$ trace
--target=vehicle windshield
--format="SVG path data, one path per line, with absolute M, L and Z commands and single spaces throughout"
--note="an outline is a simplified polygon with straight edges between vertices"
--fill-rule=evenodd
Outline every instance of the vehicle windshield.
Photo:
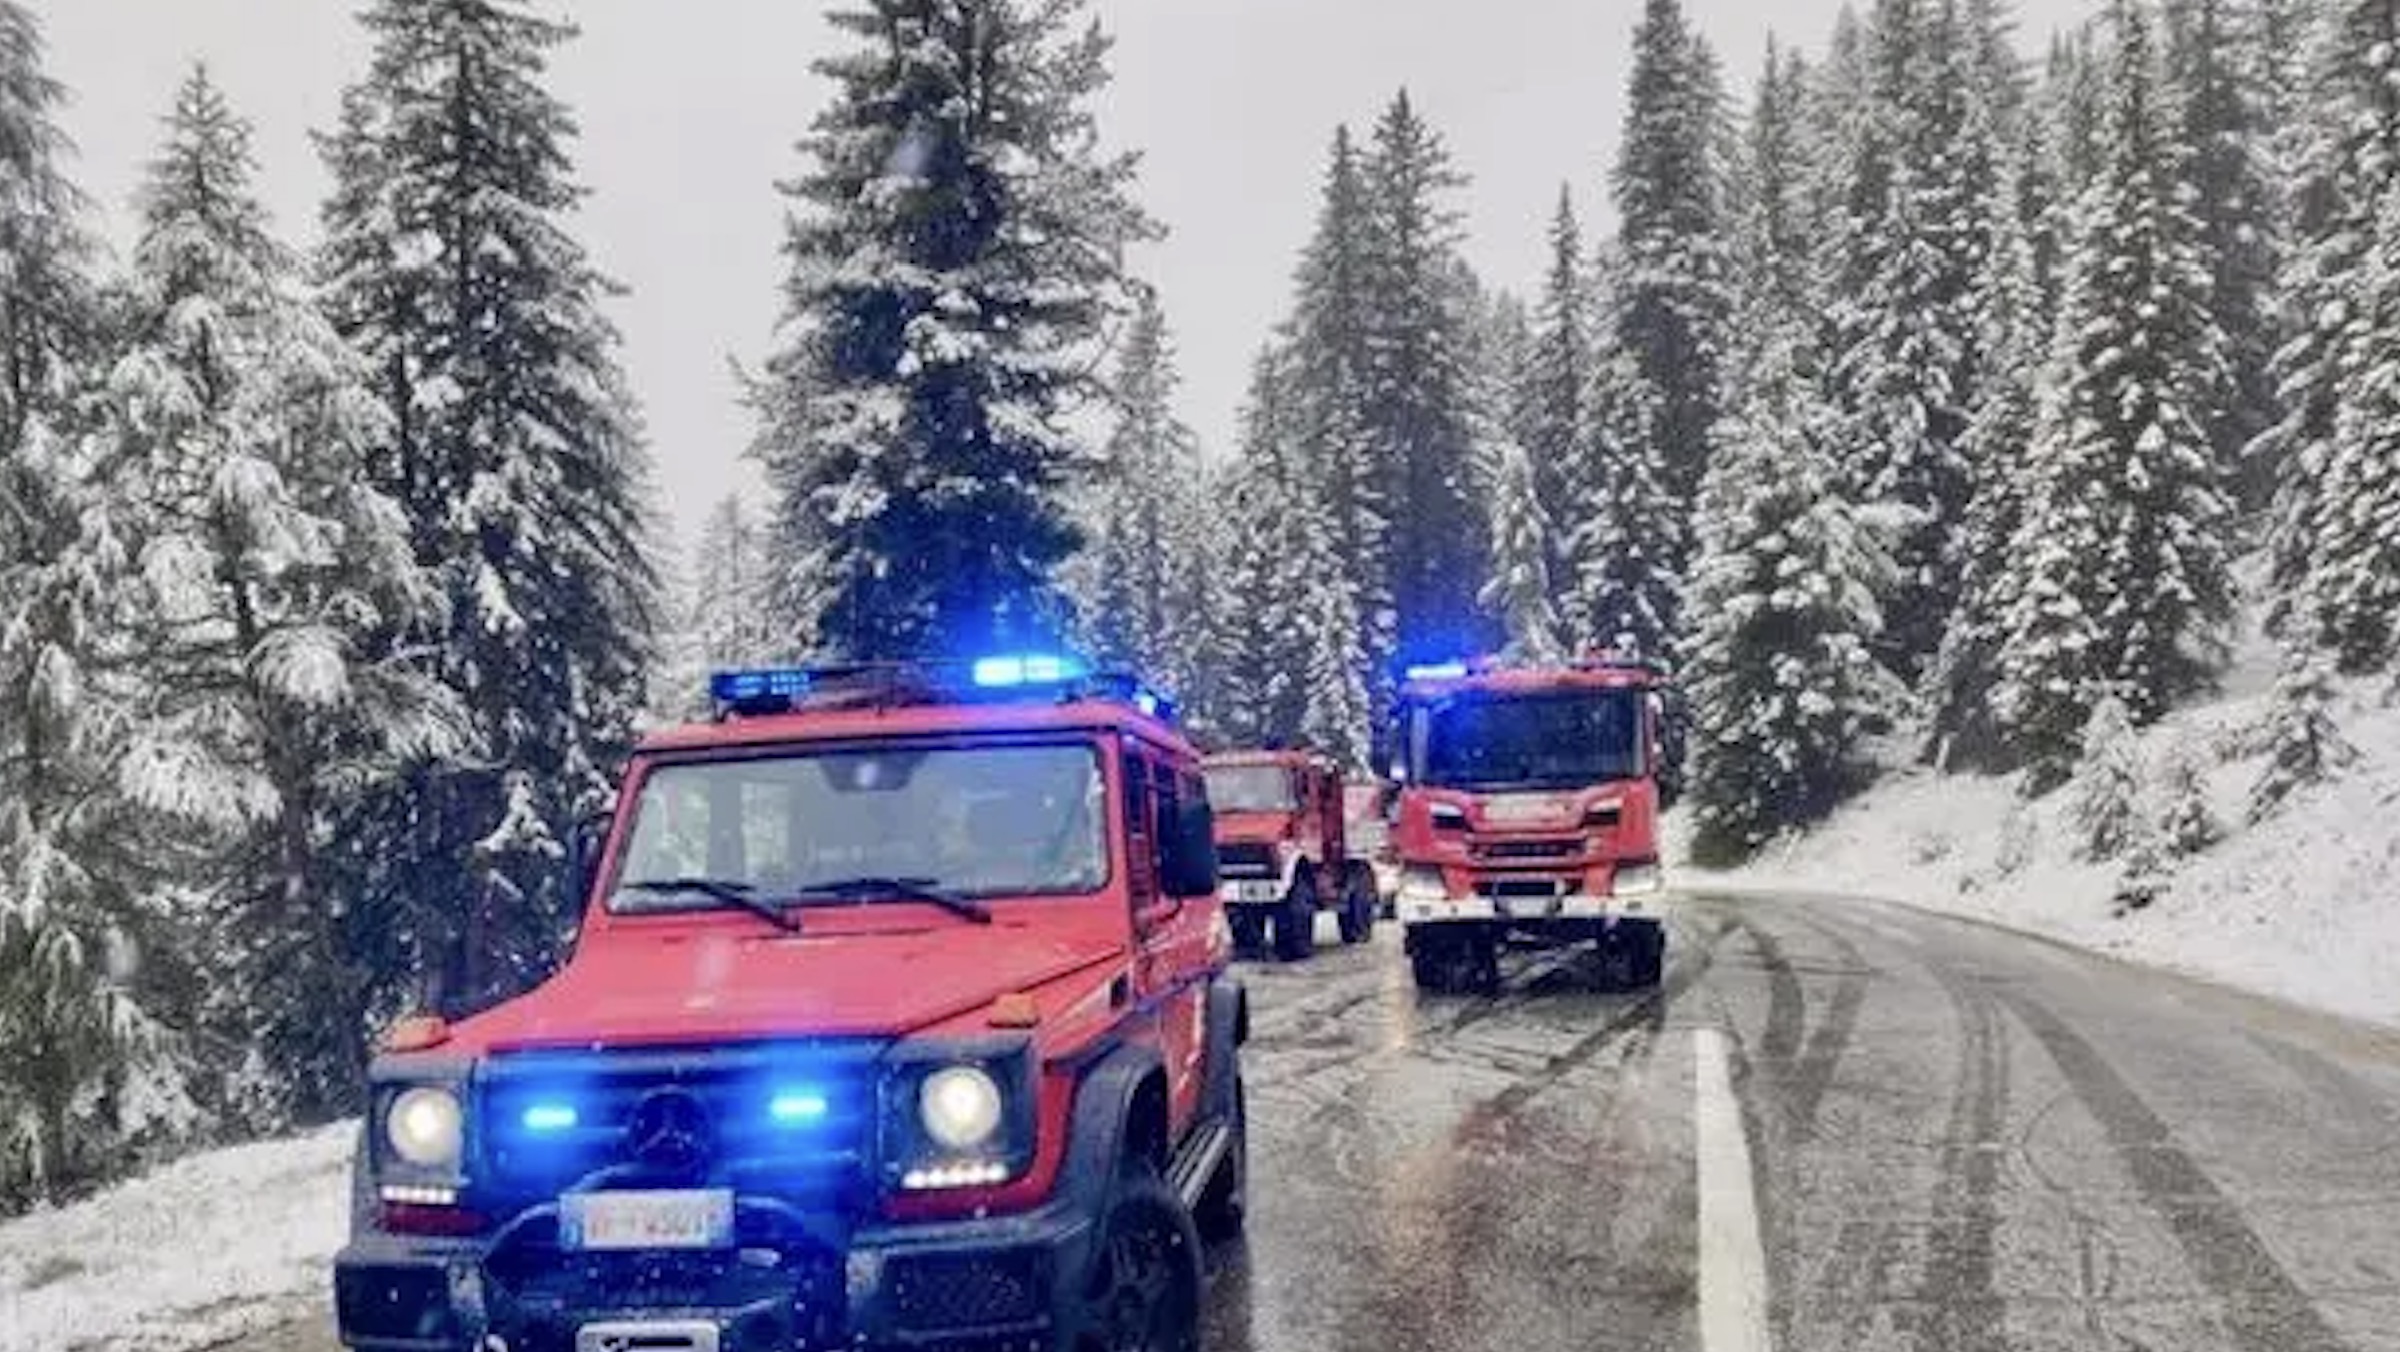
M 887 746 L 663 764 L 643 780 L 631 834 L 609 905 L 618 912 L 721 908 L 727 902 L 698 888 L 659 886 L 679 880 L 701 879 L 750 890 L 770 902 L 833 889 L 827 900 L 874 900 L 860 880 L 892 880 L 965 898 L 1089 893 L 1108 881 L 1105 792 L 1097 751 L 1087 744 L 939 748 Z
M 1269 811 L 1287 812 L 1296 809 L 1297 803 L 1292 772 L 1283 765 L 1214 765 L 1204 771 L 1211 806 L 1218 812 Z
M 1487 789 L 1563 789 L 1637 777 L 1643 769 L 1638 728 L 1639 698 L 1631 691 L 1605 690 L 1531 695 L 1469 695 L 1431 706 L 1421 713 L 1417 766 L 1421 782 L 1441 787 Z

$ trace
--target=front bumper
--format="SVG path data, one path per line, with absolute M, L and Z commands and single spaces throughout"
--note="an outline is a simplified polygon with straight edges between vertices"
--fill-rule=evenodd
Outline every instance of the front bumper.
M 1403 891 L 1397 901 L 1398 918 L 1408 927 L 1448 925 L 1498 925 L 1516 928 L 1571 927 L 1578 928 L 1637 920 L 1658 920 L 1663 915 L 1662 893 L 1656 889 L 1638 893 L 1606 896 L 1583 893 L 1545 897 L 1431 897 Z
M 464 1241 L 361 1235 L 335 1259 L 337 1319 L 343 1344 L 360 1352 L 460 1352 L 499 1338 L 510 1352 L 583 1352 L 577 1334 L 599 1325 L 669 1325 L 712 1329 L 717 1352 L 810 1352 L 814 1349 L 961 1347 L 1054 1348 L 1066 1336 L 1092 1244 L 1093 1219 L 1069 1200 L 1009 1217 L 874 1227 L 843 1233 L 832 1223 L 743 1198 L 743 1246 L 729 1253 L 582 1254 L 557 1250 L 552 1209 L 529 1211 L 488 1240 Z M 753 1217 L 775 1222 L 773 1244 L 753 1246 Z

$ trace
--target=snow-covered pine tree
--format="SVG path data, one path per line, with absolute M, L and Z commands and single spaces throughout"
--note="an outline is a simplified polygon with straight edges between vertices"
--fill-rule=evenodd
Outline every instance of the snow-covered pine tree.
M 2118 857 L 2134 839 L 2142 824 L 2140 749 L 2127 704 L 2112 693 L 2099 696 L 2080 735 L 2079 760 L 2069 787 L 2071 802 L 2069 813 L 2078 858 L 2097 861 Z
M 2032 180 L 2043 154 L 2039 140 L 2026 144 L 2004 170 L 1992 246 L 1970 300 L 1983 322 L 1982 347 L 1988 355 L 1969 398 L 1970 417 L 1960 445 L 1970 473 L 1970 500 L 1958 542 L 1959 598 L 1922 688 L 1929 717 L 1932 758 L 1938 766 L 2004 767 L 2005 739 L 1991 700 L 2019 571 L 2011 550 L 2022 520 L 2028 456 L 2037 415 L 2036 394 L 2050 343 L 2051 327 L 2034 232 L 2042 209 Z
M 2353 317 L 2341 366 L 2341 392 L 2326 441 L 2314 448 L 2314 507 L 2304 591 L 2306 633 L 2344 672 L 2361 673 L 2389 669 L 2400 655 L 2400 180 L 2384 185 L 2374 241 L 2359 264 L 2346 307 Z
M 713 671 L 763 665 L 801 655 L 775 617 L 775 573 L 764 516 L 738 492 L 721 497 L 711 508 L 677 579 L 675 624 L 667 673 L 651 687 L 656 716 L 677 721 L 708 716 L 712 707 L 707 685 Z
M 88 274 L 94 250 L 84 223 L 84 201 L 64 170 L 69 147 L 57 120 L 65 92 L 46 72 L 40 23 L 14 0 L 0 0 L 0 1210 L 66 1193 L 81 1179 L 120 1162 L 122 1089 L 139 1078 L 162 1084 L 165 1043 L 109 955 L 141 922 L 132 902 L 153 868 L 148 839 L 111 790 L 110 775 L 124 725 L 109 682 L 123 647 L 111 635 L 127 564 L 108 483 L 96 461 L 81 398 L 85 374 L 103 361 L 101 311 Z
M 1449 197 L 1465 183 L 1441 138 L 1402 90 L 1378 121 L 1363 170 L 1371 223 L 1370 309 L 1371 359 L 1367 429 L 1392 512 L 1389 595 L 1396 618 L 1396 656 L 1401 664 L 1481 649 L 1492 630 L 1475 601 L 1486 566 L 1485 513 L 1473 467 L 1472 289 L 1461 286 L 1457 215 Z
M 1318 467 L 1334 543 L 1361 617 L 1359 645 L 1369 665 L 1373 691 L 1385 691 L 1397 646 L 1397 618 L 1393 609 L 1392 537 L 1397 483 L 1377 438 L 1372 412 L 1378 344 L 1378 228 L 1364 161 L 1346 125 L 1336 129 L 1325 173 L 1315 230 L 1297 267 L 1294 311 L 1278 336 L 1288 355 L 1292 432 Z
M 1478 600 L 1501 621 L 1507 640 L 1505 652 L 1514 659 L 1531 662 L 1551 661 L 1561 656 L 1560 631 L 1549 568 L 1552 534 L 1549 517 L 1540 499 L 1537 475 L 1530 455 L 1500 419 L 1488 417 L 1480 455 L 1489 483 L 1487 491 L 1491 507 L 1492 569 Z
M 2221 839 L 2222 832 L 2211 805 L 2201 759 L 2188 737 L 2171 738 L 2158 760 L 2149 797 L 2155 806 L 2156 820 L 2149 833 L 2170 857 L 2187 857 L 2201 853 Z
M 1643 373 L 1637 356 L 1611 341 L 1598 357 L 1589 399 L 1584 469 L 1571 500 L 1570 559 L 1563 619 L 1574 647 L 1621 646 L 1656 657 L 1672 657 L 1683 639 L 1682 565 L 1691 545 L 1685 505 L 1673 495 L 1658 426 L 1660 396 Z
M 1173 405 L 1179 382 L 1171 336 L 1154 292 L 1144 289 L 1119 351 L 1114 393 L 1116 417 L 1089 510 L 1088 590 L 1080 620 L 1096 655 L 1132 666 L 1163 682 L 1192 668 L 1182 649 L 1194 618 L 1180 611 L 1180 576 L 1189 562 L 1175 550 L 1179 518 L 1199 509 L 1191 494 L 1199 456 L 1193 433 L 1177 419 Z
M 544 85 L 550 56 L 575 30 L 532 14 L 524 0 L 380 0 L 363 14 L 374 52 L 324 150 L 335 183 L 324 216 L 324 300 L 337 328 L 367 358 L 396 433 L 376 459 L 376 481 L 408 514 L 417 561 L 436 572 L 450 612 L 440 639 L 443 679 L 464 703 L 480 746 L 472 760 L 431 763 L 344 832 L 354 904 L 376 908 L 414 948 L 439 1001 L 469 1000 L 521 982 L 547 965 L 563 908 L 557 864 L 569 822 L 605 802 L 609 776 L 643 707 L 660 602 L 649 550 L 648 466 L 637 413 L 618 366 L 618 335 L 601 310 L 613 290 L 569 228 L 583 191 L 572 179 L 573 115 Z
M 1698 548 L 1689 601 L 1693 627 L 1686 670 L 1697 728 L 1691 742 L 1691 793 L 1695 808 L 1694 858 L 1705 864 L 1744 859 L 1780 832 L 1819 818 L 1860 781 L 1862 735 L 1887 717 L 1904 693 L 1871 652 L 1880 621 L 1876 600 L 1893 565 L 1878 532 L 1864 525 L 1841 491 L 1833 413 L 1820 399 L 1797 318 L 1786 318 L 1765 334 L 1740 383 L 1742 401 L 1725 421 L 1697 513 Z
M 1257 357 L 1242 418 L 1241 438 L 1223 505 L 1227 523 L 1220 618 L 1216 626 L 1227 648 L 1221 670 L 1222 693 L 1212 716 L 1226 738 L 1233 743 L 1252 746 L 1291 742 L 1298 737 L 1307 703 L 1306 677 L 1313 655 L 1307 637 L 1322 611 L 1307 604 L 1311 584 L 1294 560 L 1303 550 L 1294 533 L 1305 523 L 1305 506 L 1317 487 L 1308 480 L 1296 436 L 1286 355 L 1271 349 Z
M 1621 147 L 1611 180 L 1619 217 L 1613 334 L 1615 346 L 1632 357 L 1643 382 L 1655 395 L 1653 432 L 1666 475 L 1663 485 L 1674 502 L 1693 502 L 1712 444 L 1712 430 L 1726 403 L 1723 375 L 1733 294 L 1728 261 L 1724 150 L 1728 147 L 1718 66 L 1710 47 L 1689 23 L 1679 0 L 1647 0 L 1633 38 L 1633 64 Z M 1669 572 L 1679 572 L 1685 560 L 1680 554 L 1666 562 Z
M 2261 500 L 2271 486 L 2244 472 L 2246 447 L 2278 420 L 2271 361 L 2281 342 L 2274 291 L 2281 260 L 2282 218 L 2268 154 L 2275 127 L 2265 121 L 2268 93 L 2260 86 L 2270 56 L 2260 50 L 2264 15 L 2255 0 L 2166 0 L 2167 70 L 2182 110 L 2182 139 L 2190 147 L 2193 206 L 2212 271 L 2211 303 L 2218 330 L 2225 335 L 2225 366 L 2217 392 L 2214 440 L 2221 461 L 2249 498 Z
M 779 492 L 778 551 L 813 590 L 787 624 L 850 659 L 949 655 L 1060 637 L 1065 617 L 1053 573 L 1078 545 L 1066 493 L 1089 457 L 1070 420 L 1104 393 L 1096 359 L 1105 326 L 1130 298 L 1123 251 L 1155 230 L 1129 196 L 1135 158 L 1101 151 L 1093 105 L 1108 78 L 1108 41 L 1080 0 L 855 0 L 829 15 L 845 46 L 815 65 L 835 91 L 801 146 L 807 166 L 783 191 L 791 204 L 783 335 L 767 369 L 769 414 L 754 445 Z
M 1811 200 L 1810 165 L 1817 148 L 1812 138 L 1812 74 L 1798 52 L 1782 48 L 1771 36 L 1743 136 L 1740 172 L 1734 178 L 1734 276 L 1741 305 L 1760 312 L 1791 315 L 1809 312 L 1812 293 L 1811 263 L 1819 243 L 1818 220 Z
M 1549 234 L 1550 258 L 1533 316 L 1517 431 L 1532 462 L 1539 504 L 1552 523 L 1571 520 L 1578 482 L 1584 473 L 1587 436 L 1586 404 L 1593 372 L 1592 290 L 1586 247 L 1570 187 L 1563 184 Z M 1570 562 L 1571 550 L 1563 532 L 1554 543 L 1548 565 L 1554 572 Z
M 1846 210 L 1835 236 L 1829 300 L 1829 389 L 1844 417 L 1852 480 L 1860 501 L 1883 504 L 1907 524 L 1896 544 L 1897 588 L 1884 604 L 1887 626 L 1880 646 L 1888 665 L 1906 679 L 1916 679 L 1934 654 L 1958 594 L 1957 542 L 1971 487 L 1964 440 L 1971 396 L 1986 357 L 1972 292 L 1990 254 L 2000 142 L 1995 95 L 1969 62 L 1975 50 L 1953 0 L 1878 0 L 1871 26 L 1871 101 L 1852 160 Z
M 383 989 L 361 959 L 361 936 L 322 847 L 339 810 L 415 761 L 456 752 L 464 745 L 461 711 L 426 663 L 404 656 L 393 640 L 439 616 L 440 594 L 411 552 L 407 517 L 371 483 L 372 458 L 390 437 L 390 417 L 369 389 L 370 372 L 317 311 L 300 283 L 298 256 L 275 238 L 255 191 L 249 131 L 203 70 L 183 83 L 139 197 L 141 228 L 123 310 L 127 340 L 101 395 L 103 454 L 130 507 L 126 537 L 145 582 L 127 617 L 141 644 L 142 694 L 128 701 L 136 721 L 117 761 L 125 797 L 174 826 L 185 842 L 179 885 L 210 902 L 220 948 L 212 1023 L 275 1066 L 289 1108 L 306 1117 L 351 1108 Z
M 2323 782 L 2356 759 L 2356 749 L 2346 740 L 2333 716 L 2335 697 L 2332 661 L 2302 644 L 2287 644 L 2271 698 L 2269 719 L 2262 735 L 2268 762 L 2250 791 L 2246 817 L 2253 825 L 2273 815 L 2297 790 Z
M 2016 754 L 2032 764 L 2036 786 L 2057 783 L 2070 769 L 2093 704 L 2105 690 L 2124 700 L 2135 723 L 2146 724 L 2211 679 L 2229 599 L 2229 505 L 2208 429 L 2210 372 L 2221 369 L 2221 343 L 2209 307 L 2209 271 L 2190 193 L 2173 101 L 2164 88 L 2147 12 L 2131 0 L 2117 0 L 2103 131 L 2106 164 L 2081 196 L 2012 552 L 2019 577 L 2004 628 L 1996 705 Z

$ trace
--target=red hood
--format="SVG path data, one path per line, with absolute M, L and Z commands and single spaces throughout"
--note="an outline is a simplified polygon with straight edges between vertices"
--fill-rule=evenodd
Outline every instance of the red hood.
M 555 978 L 535 992 L 459 1025 L 446 1054 L 469 1054 L 548 1046 L 591 1047 L 745 1040 L 781 1036 L 903 1035 L 981 1008 L 1000 995 L 1023 991 L 1122 957 L 1122 948 L 1083 942 L 1057 928 L 1003 920 L 973 931 L 952 923 L 888 932 L 790 936 L 719 929 L 594 939 Z
M 1214 831 L 1219 842 L 1270 843 L 1292 838 L 1298 824 L 1298 814 L 1288 811 L 1264 811 L 1230 810 L 1216 814 Z

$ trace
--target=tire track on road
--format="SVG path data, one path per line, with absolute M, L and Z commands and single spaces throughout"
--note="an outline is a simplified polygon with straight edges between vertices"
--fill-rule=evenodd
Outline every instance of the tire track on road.
M 2046 1006 L 2015 990 L 1997 995 L 2040 1042 L 2078 1100 L 2098 1122 L 2141 1197 L 2173 1236 L 2193 1271 L 2221 1303 L 2228 1333 L 2245 1352 L 2352 1352 L 2351 1345 L 2334 1332 L 2312 1299 L 2302 1290 L 2243 1217 L 2237 1205 L 2177 1143 L 2170 1127 L 2089 1042 Z
M 1919 1295 L 1925 1303 L 1915 1331 L 1917 1345 L 1929 1352 L 1998 1352 L 2006 1346 L 2002 1323 L 2006 1303 L 1997 1294 L 1996 1269 L 1998 1214 L 1996 1202 L 2006 1148 L 2004 1141 L 2011 1079 L 2010 1046 L 1998 1004 L 1986 989 L 1930 957 L 1924 963 L 1950 1000 L 1959 1022 L 1957 1084 L 1944 1134 L 1926 1264 Z

